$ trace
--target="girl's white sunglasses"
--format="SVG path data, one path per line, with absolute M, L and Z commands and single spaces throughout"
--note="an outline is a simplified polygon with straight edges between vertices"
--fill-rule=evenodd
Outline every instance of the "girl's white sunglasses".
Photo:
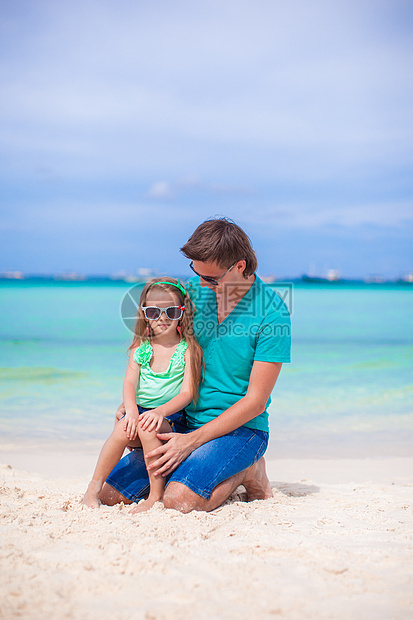
M 154 306 L 150 306 L 146 307 L 141 307 L 147 320 L 156 320 L 160 318 L 163 312 L 165 313 L 167 317 L 171 320 L 179 320 L 182 316 L 184 310 L 184 306 L 172 306 L 165 308 L 161 308 Z

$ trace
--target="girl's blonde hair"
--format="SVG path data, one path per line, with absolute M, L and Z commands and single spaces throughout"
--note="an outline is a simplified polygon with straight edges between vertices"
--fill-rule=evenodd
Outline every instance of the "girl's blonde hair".
M 188 294 L 184 295 L 182 291 L 177 285 L 183 287 L 179 280 L 171 277 L 159 277 L 150 279 L 145 285 L 140 296 L 139 305 L 137 313 L 137 319 L 135 324 L 133 341 L 129 347 L 128 352 L 146 340 L 151 340 L 151 335 L 142 307 L 147 305 L 146 300 L 149 290 L 155 285 L 160 289 L 176 295 L 180 305 L 184 307 L 183 315 L 178 323 L 181 337 L 187 342 L 190 355 L 192 381 L 193 399 L 195 406 L 199 395 L 199 384 L 202 378 L 204 363 L 203 353 L 201 348 L 194 335 L 193 322 L 195 307 Z

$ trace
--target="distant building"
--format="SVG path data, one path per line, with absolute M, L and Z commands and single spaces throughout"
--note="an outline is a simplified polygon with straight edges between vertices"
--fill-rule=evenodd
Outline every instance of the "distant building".
M 338 270 L 336 269 L 329 269 L 327 273 L 327 280 L 330 281 L 338 281 L 340 278 L 340 274 Z
M 18 271 L 6 271 L 8 272 L 3 272 L 0 277 L 3 279 L 17 279 L 19 280 L 24 279 L 24 275 L 22 272 Z
M 271 283 L 275 282 L 277 278 L 276 277 L 275 275 L 260 275 L 260 278 L 263 282 L 267 283 Z

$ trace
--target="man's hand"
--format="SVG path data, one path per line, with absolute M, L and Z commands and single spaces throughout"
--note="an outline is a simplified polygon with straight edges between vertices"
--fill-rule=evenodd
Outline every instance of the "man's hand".
M 126 409 L 124 404 L 122 403 L 118 408 L 115 415 L 116 421 L 117 422 L 121 419 L 126 415 Z
M 160 476 L 165 477 L 174 471 L 191 453 L 195 449 L 192 438 L 189 436 L 193 433 L 186 434 L 170 433 L 158 433 L 157 437 L 166 443 L 148 453 L 144 458 L 160 457 L 149 465 L 146 469 L 155 470 L 154 476 Z

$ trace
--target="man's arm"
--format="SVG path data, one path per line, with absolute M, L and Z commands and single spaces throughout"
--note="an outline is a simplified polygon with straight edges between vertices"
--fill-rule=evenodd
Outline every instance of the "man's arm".
M 167 442 L 151 452 L 146 457 L 160 456 L 157 460 L 150 465 L 150 469 L 156 470 L 155 475 L 166 476 L 178 467 L 181 462 L 187 458 L 192 451 L 211 440 L 226 434 L 240 427 L 263 412 L 280 373 L 283 363 L 254 361 L 252 369 L 247 394 L 236 403 L 217 417 L 191 433 L 186 434 L 166 433 L 157 436 Z

